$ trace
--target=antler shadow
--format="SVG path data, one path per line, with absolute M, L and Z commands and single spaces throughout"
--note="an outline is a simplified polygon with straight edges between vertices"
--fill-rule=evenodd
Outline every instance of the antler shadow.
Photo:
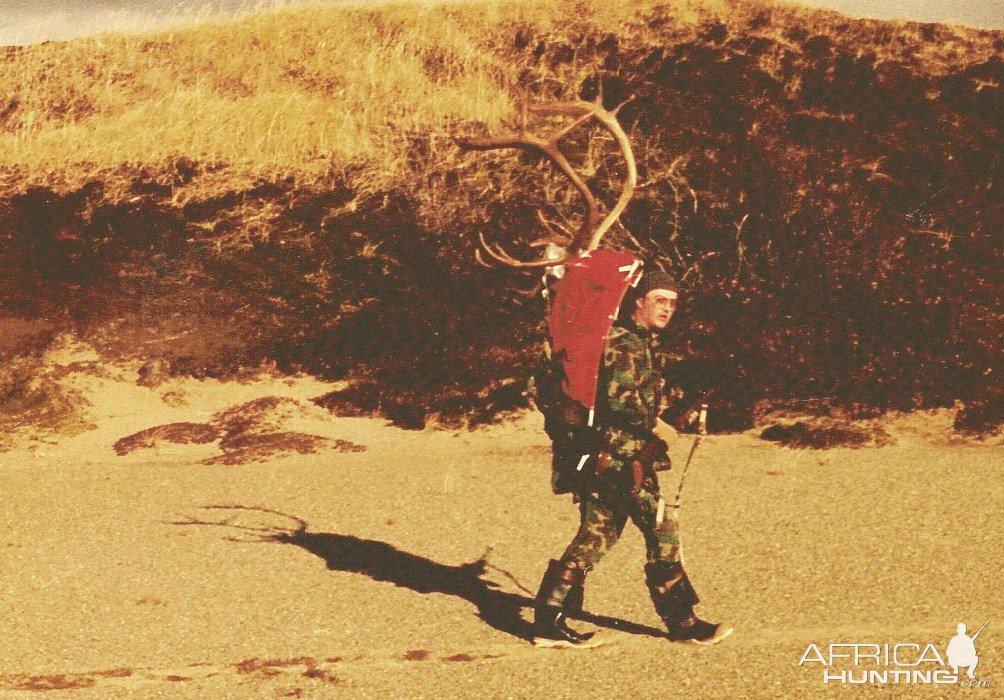
M 208 526 L 226 529 L 233 534 L 225 539 L 237 542 L 291 544 L 310 552 L 324 561 L 328 569 L 364 575 L 376 581 L 382 581 L 423 594 L 440 593 L 455 596 L 471 603 L 477 610 L 478 617 L 493 628 L 522 639 L 531 638 L 531 626 L 520 614 L 524 607 L 532 608 L 534 602 L 531 597 L 499 590 L 499 584 L 485 578 L 489 569 L 501 573 L 523 590 L 527 591 L 511 573 L 488 562 L 489 549 L 476 560 L 455 566 L 445 565 L 422 556 L 403 551 L 385 542 L 336 533 L 312 533 L 302 518 L 266 508 L 235 505 L 215 505 L 202 508 L 209 511 L 251 512 L 287 519 L 293 527 L 241 524 L 236 514 L 218 520 L 190 519 L 169 523 L 180 526 Z M 657 629 L 616 618 L 580 613 L 576 618 L 590 623 L 635 634 L 661 637 L 665 634 Z

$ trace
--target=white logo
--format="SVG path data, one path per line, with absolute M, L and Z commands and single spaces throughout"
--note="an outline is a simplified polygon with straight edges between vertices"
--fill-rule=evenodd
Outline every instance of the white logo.
M 957 676 L 959 667 L 967 668 L 968 679 L 975 679 L 974 673 L 979 661 L 975 646 L 975 641 L 989 623 L 989 621 L 971 638 L 966 634 L 967 628 L 965 623 L 959 623 L 957 627 L 957 635 L 951 639 L 947 646 L 946 654 L 953 671 Z
M 979 662 L 975 641 L 987 626 L 989 621 L 971 637 L 966 634 L 967 628 L 963 622 L 957 626 L 957 634 L 948 643 L 944 658 L 934 643 L 901 642 L 865 643 L 831 643 L 823 646 L 812 642 L 805 650 L 798 664 L 799 668 L 818 664 L 822 673 L 821 679 L 824 684 L 879 685 L 897 684 L 934 685 L 955 685 L 973 687 L 989 687 L 992 681 L 975 677 L 975 671 Z M 965 669 L 967 678 L 960 678 L 959 669 Z

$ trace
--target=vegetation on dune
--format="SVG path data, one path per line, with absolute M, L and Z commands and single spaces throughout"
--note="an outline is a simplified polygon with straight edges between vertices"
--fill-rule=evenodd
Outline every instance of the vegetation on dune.
M 565 3 L 543 0 L 537 2 L 432 4 L 390 3 L 370 9 L 357 6 L 309 6 L 262 12 L 238 21 L 220 21 L 162 34 L 102 35 L 70 42 L 8 48 L 0 69 L 5 104 L 0 108 L 0 158 L 12 186 L 34 183 L 72 188 L 96 176 L 104 179 L 124 166 L 162 168 L 182 157 L 225 173 L 202 184 L 230 191 L 238 176 L 275 180 L 293 176 L 303 183 L 352 171 L 353 183 L 374 192 L 407 184 L 412 138 L 448 137 L 458 125 L 475 121 L 494 126 L 511 113 L 513 100 L 529 92 L 574 94 L 583 80 L 598 73 L 623 74 L 613 63 L 621 45 L 633 51 L 667 48 L 700 38 L 747 56 L 791 94 L 804 89 L 799 69 L 839 44 L 876 64 L 889 63 L 928 75 L 944 74 L 1000 54 L 994 34 L 926 25 L 846 20 L 834 14 L 755 2 L 704 0 L 639 3 L 630 9 L 591 2 Z
M 331 406 L 355 405 L 417 427 L 435 413 L 441 422 L 483 421 L 521 404 L 522 378 L 535 356 L 542 308 L 523 294 L 535 281 L 507 270 L 486 270 L 473 264 L 477 232 L 526 253 L 536 232 L 535 210 L 575 223 L 576 200 L 547 165 L 526 155 L 462 153 L 450 137 L 505 128 L 525 100 L 592 98 L 600 87 L 610 106 L 632 97 L 619 114 L 635 145 L 642 185 L 608 244 L 637 251 L 683 276 L 689 297 L 678 328 L 702 370 L 692 384 L 725 383 L 719 428 L 746 425 L 755 401 L 810 398 L 866 407 L 907 408 L 967 402 L 975 426 L 999 425 L 1000 286 L 1001 170 L 999 155 L 1004 33 L 867 20 L 759 2 L 672 1 L 634 4 L 537 2 L 292 8 L 163 34 L 102 37 L 9 50 L 0 63 L 0 263 L 2 303 L 7 315 L 79 331 L 112 356 L 163 356 L 177 373 L 222 374 L 266 360 L 359 381 L 350 392 L 325 399 Z M 592 187 L 612 201 L 621 173 L 615 150 L 596 132 L 569 141 Z
M 0 366 L 0 452 L 13 445 L 13 435 L 20 430 L 27 430 L 38 439 L 52 435 L 72 436 L 96 427 L 85 419 L 83 410 L 89 403 L 78 391 L 62 386 L 52 374 L 41 371 L 35 358 L 23 357 L 4 361 Z

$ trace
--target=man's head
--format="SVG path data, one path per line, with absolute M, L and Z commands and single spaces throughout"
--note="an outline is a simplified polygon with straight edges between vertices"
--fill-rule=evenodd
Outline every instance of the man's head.
M 960 635 L 965 635 L 967 631 L 967 627 L 965 623 L 959 623 L 957 626 L 957 633 Z
M 675 311 L 679 296 L 679 285 L 671 276 L 663 272 L 656 270 L 643 275 L 635 290 L 635 305 L 631 316 L 637 324 L 649 330 L 662 330 L 667 326 Z

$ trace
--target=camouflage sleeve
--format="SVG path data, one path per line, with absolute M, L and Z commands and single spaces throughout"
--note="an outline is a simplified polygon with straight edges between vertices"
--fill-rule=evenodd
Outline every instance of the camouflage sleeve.
M 665 399 L 664 409 L 665 413 L 664 419 L 672 423 L 678 422 L 685 410 L 691 406 L 696 397 L 700 396 L 703 383 L 692 359 L 681 353 L 665 352 L 660 359 L 664 368 L 662 373 L 666 381 L 664 393 Z
M 682 382 L 680 369 L 683 356 L 660 346 L 657 355 L 657 361 L 660 375 L 663 379 L 660 409 L 660 413 L 668 410 L 671 414 L 674 409 L 685 396 L 684 386 Z

